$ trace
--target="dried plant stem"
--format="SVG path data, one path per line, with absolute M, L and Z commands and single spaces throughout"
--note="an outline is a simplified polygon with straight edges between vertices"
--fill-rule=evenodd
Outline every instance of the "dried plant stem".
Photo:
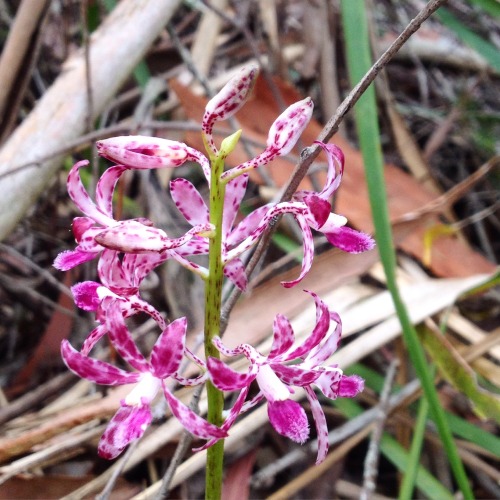
M 129 460 L 133 455 L 138 445 L 139 441 L 135 441 L 130 444 L 124 455 L 120 458 L 112 472 L 111 476 L 108 481 L 101 494 L 95 496 L 96 500 L 108 500 L 117 481 L 119 477 L 122 473 L 126 465 Z
M 360 494 L 360 500 L 368 500 L 373 497 L 376 486 L 376 481 L 379 458 L 380 450 L 380 443 L 382 436 L 385 423 L 389 414 L 390 406 L 390 402 L 389 398 L 395 375 L 398 363 L 396 359 L 389 367 L 385 380 L 384 386 L 380 398 L 379 411 L 376 420 L 376 424 L 370 440 L 368 451 L 366 455 L 365 460 L 363 483 L 363 488 Z

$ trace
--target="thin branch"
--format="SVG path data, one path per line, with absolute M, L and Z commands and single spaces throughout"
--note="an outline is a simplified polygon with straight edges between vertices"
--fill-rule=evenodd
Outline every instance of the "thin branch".
M 375 420 L 376 424 L 373 432 L 370 441 L 364 464 L 363 487 L 360 496 L 360 500 L 368 500 L 372 498 L 376 487 L 376 478 L 378 474 L 378 467 L 380 452 L 380 444 L 385 424 L 390 411 L 390 402 L 389 398 L 395 375 L 398 364 L 398 360 L 394 360 L 389 366 L 380 398 L 379 411 Z

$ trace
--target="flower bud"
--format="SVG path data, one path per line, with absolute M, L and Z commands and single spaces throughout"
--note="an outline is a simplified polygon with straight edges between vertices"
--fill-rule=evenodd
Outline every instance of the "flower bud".
M 269 132 L 267 142 L 267 151 L 274 153 L 274 156 L 278 155 L 281 156 L 288 154 L 295 145 L 298 139 L 311 119 L 313 108 L 313 100 L 309 97 L 290 105 L 275 121 L 272 125 Z
M 169 240 L 165 232 L 158 228 L 147 226 L 136 220 L 121 221 L 117 225 L 107 228 L 95 236 L 95 241 L 104 247 L 109 249 L 127 253 L 140 253 L 156 251 L 161 251 L 165 249 Z
M 253 87 L 257 77 L 259 69 L 257 65 L 251 65 L 245 67 L 224 86 L 206 105 L 202 125 L 202 129 L 204 133 L 211 135 L 213 124 L 217 121 L 221 121 L 227 119 L 232 116 L 242 107 Z
M 159 138 L 140 136 L 121 136 L 103 140 L 96 143 L 97 148 L 100 155 L 110 160 L 130 168 L 145 169 L 168 167 L 176 167 L 181 165 L 187 160 L 188 154 L 186 145 L 180 142 Z

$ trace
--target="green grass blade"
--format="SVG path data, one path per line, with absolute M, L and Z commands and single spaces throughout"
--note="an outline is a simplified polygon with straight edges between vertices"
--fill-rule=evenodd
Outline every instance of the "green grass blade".
M 471 0 L 471 3 L 479 7 L 489 14 L 495 17 L 500 17 L 500 2 L 497 0 Z
M 378 118 L 374 88 L 372 84 L 355 106 L 356 126 L 365 165 L 365 170 L 374 222 L 376 238 L 381 261 L 386 275 L 388 289 L 391 293 L 402 328 L 403 336 L 416 372 L 420 380 L 431 410 L 431 415 L 436 424 L 444 448 L 449 460 L 452 471 L 462 493 L 466 499 L 472 499 L 473 495 L 462 463 L 459 456 L 449 427 L 432 379 L 429 374 L 426 358 L 399 292 L 396 280 L 396 259 L 387 204 L 387 197 L 383 172 L 382 153 L 379 138 Z M 351 80 L 354 84 L 360 80 L 372 65 L 364 0 L 341 0 L 341 9 L 347 52 L 348 67 Z
M 413 433 L 411 448 L 409 453 L 407 466 L 400 489 L 399 496 L 398 495 L 399 500 L 410 500 L 413 496 L 413 492 L 415 488 L 420 460 L 421 452 L 425 435 L 426 422 L 427 422 L 429 410 L 429 405 L 426 399 L 422 398 L 420 402 L 415 427 Z
M 440 8 L 436 13 L 437 16 L 443 24 L 453 31 L 457 37 L 463 41 L 467 45 L 480 54 L 487 62 L 490 66 L 498 72 L 500 72 L 500 51 L 495 46 L 472 31 L 467 27 L 448 10 L 445 8 Z

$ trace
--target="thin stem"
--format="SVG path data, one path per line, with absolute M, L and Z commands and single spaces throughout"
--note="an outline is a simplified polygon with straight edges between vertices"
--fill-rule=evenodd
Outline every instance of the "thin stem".
M 222 257 L 222 221 L 225 186 L 220 182 L 220 177 L 223 171 L 224 158 L 220 155 L 212 159 L 210 199 L 210 222 L 215 228 L 214 234 L 209 243 L 209 275 L 206 281 L 205 292 L 205 354 L 207 359 L 211 357 L 220 358 L 219 352 L 212 343 L 214 337 L 220 335 L 220 320 L 222 297 L 223 274 Z M 205 496 L 207 500 L 215 500 L 221 498 L 222 488 L 222 480 L 224 441 L 221 440 L 207 450 L 206 483 L 206 491 Z M 223 395 L 209 380 L 207 386 L 208 411 L 207 416 L 208 421 L 218 426 L 222 425 Z

